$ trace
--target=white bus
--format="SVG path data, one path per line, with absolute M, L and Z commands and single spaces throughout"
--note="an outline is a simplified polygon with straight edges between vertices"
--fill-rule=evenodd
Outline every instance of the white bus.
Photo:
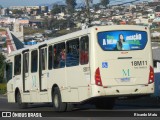
M 6 62 L 6 70 L 8 83 L 7 84 L 7 88 L 8 102 L 17 102 L 20 108 L 26 108 L 29 103 L 34 103 L 47 102 L 53 103 L 53 107 L 55 111 L 68 111 L 72 110 L 74 104 L 85 102 L 89 102 L 93 104 L 98 108 L 103 109 L 109 109 L 113 108 L 115 99 L 121 97 L 139 96 L 152 94 L 154 91 L 154 73 L 153 69 L 151 45 L 150 32 L 148 27 L 124 25 L 122 26 L 117 25 L 113 26 L 97 26 L 65 35 L 33 46 L 15 51 L 8 55 Z

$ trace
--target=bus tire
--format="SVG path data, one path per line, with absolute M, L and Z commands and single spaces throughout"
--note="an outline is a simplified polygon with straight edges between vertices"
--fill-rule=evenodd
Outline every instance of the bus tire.
M 67 103 L 66 111 L 68 111 L 68 112 L 73 110 L 74 107 L 73 104 L 69 103 Z
M 100 99 L 95 102 L 95 105 L 97 109 L 113 109 L 115 103 L 115 99 L 113 98 L 103 98 L 105 99 Z
M 20 109 L 25 109 L 29 106 L 28 105 L 27 103 L 22 103 L 22 98 L 20 93 L 19 91 L 16 95 L 16 98 L 18 106 Z
M 60 112 L 64 112 L 66 109 L 66 103 L 63 103 L 61 97 L 60 91 L 58 87 L 54 88 L 54 91 L 52 93 L 52 100 L 54 111 Z

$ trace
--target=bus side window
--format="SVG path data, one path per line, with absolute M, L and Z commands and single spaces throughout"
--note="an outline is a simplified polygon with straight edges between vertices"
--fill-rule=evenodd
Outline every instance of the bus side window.
M 14 59 L 14 75 L 20 75 L 21 73 L 21 55 L 16 55 Z
M 37 72 L 37 68 L 38 60 L 38 54 L 37 50 L 35 50 L 31 52 L 31 71 L 32 73 Z
M 48 48 L 48 69 L 51 70 L 53 65 L 53 48 L 54 47 L 50 46 Z
M 66 44 L 67 48 L 66 62 L 66 66 L 68 67 L 75 66 L 79 65 L 79 38 L 76 39 L 68 41 L 67 42 Z
M 42 59 L 41 63 L 42 67 L 42 70 L 46 70 L 47 66 L 47 48 L 43 48 L 45 49 L 41 49 L 41 53 L 42 57 L 41 55 Z
M 24 56 L 24 65 L 25 69 L 24 67 L 24 73 L 28 73 L 29 63 L 29 53 L 25 53 Z
M 64 68 L 65 66 L 66 53 L 65 52 L 65 43 L 63 43 L 65 42 L 54 45 L 54 58 L 53 56 L 54 60 L 54 67 L 55 69 L 60 68 Z
M 12 61 L 11 63 L 7 63 L 6 66 L 6 77 L 7 81 L 8 81 L 12 79 Z
M 83 36 L 85 37 L 81 37 L 80 42 L 80 63 L 81 65 L 88 64 L 89 58 L 89 37 L 87 36 Z

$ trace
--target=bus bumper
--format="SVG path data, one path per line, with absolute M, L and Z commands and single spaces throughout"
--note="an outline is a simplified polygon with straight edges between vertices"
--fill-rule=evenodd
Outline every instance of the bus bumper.
M 93 97 L 104 96 L 108 97 L 107 96 L 119 97 L 117 96 L 127 96 L 127 95 L 129 96 L 138 95 L 153 94 L 154 92 L 154 83 L 146 85 L 141 85 L 125 86 L 117 86 L 107 87 L 103 87 L 95 86 L 97 85 L 92 86 L 92 94 L 91 96 Z

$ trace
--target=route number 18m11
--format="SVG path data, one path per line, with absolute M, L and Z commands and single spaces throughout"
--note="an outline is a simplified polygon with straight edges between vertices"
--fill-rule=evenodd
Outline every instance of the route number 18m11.
M 132 62 L 132 66 L 143 66 L 147 65 L 147 61 L 132 61 L 131 64 Z

